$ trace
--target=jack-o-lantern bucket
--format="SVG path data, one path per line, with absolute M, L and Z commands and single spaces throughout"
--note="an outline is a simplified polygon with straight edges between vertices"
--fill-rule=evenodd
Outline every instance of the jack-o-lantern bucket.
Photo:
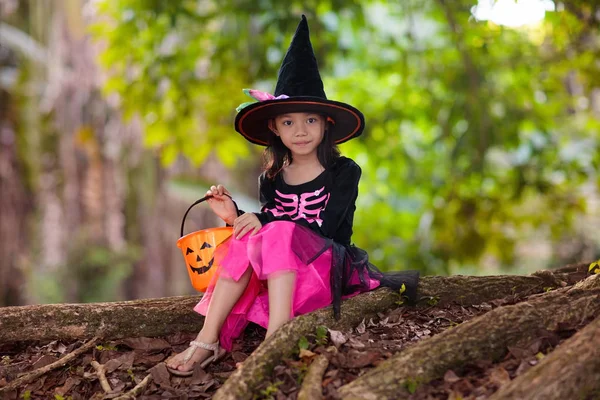
M 205 292 L 217 268 L 214 264 L 214 254 L 216 247 L 232 235 L 234 229 L 230 227 L 219 227 L 206 229 L 193 232 L 183 236 L 185 220 L 192 207 L 208 199 L 211 196 L 207 196 L 198 200 L 190 206 L 184 215 L 181 225 L 180 239 L 177 242 L 177 246 L 181 249 L 186 265 L 187 270 L 193 287 L 200 292 Z

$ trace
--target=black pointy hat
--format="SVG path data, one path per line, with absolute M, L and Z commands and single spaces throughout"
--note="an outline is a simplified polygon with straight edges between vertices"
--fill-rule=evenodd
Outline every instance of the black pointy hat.
M 364 128 L 364 116 L 360 111 L 348 104 L 327 99 L 318 67 L 317 61 L 311 44 L 306 17 L 303 15 L 287 52 L 280 67 L 274 95 L 254 90 L 244 90 L 246 94 L 254 98 L 257 102 L 245 103 L 238 107 L 238 113 L 235 120 L 235 129 L 252 143 L 267 146 L 269 142 L 269 137 L 273 134 L 268 127 L 268 120 L 280 114 L 296 112 L 313 112 L 327 115 L 334 125 L 333 133 L 335 143 L 342 143 L 360 135 Z

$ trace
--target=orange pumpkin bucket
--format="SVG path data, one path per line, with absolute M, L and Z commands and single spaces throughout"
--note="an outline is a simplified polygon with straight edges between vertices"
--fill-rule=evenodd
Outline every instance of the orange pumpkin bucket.
M 183 236 L 185 220 L 189 212 L 194 206 L 207 200 L 210 196 L 206 196 L 193 203 L 188 209 L 184 215 L 181 225 L 180 239 L 177 242 L 177 246 L 181 249 L 192 285 L 197 291 L 205 292 L 217 268 L 214 264 L 214 252 L 217 246 L 231 236 L 233 232 L 233 228 L 229 227 L 219 227 L 206 229 L 193 232 Z

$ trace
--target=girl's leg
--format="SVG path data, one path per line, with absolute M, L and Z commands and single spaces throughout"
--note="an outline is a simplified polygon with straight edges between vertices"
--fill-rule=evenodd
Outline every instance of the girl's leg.
M 243 293 L 247 286 L 252 273 L 252 268 L 249 266 L 247 270 L 237 282 L 232 279 L 218 277 L 207 312 L 203 327 L 195 340 L 209 344 L 218 341 L 220 330 L 227 317 Z M 182 364 L 185 354 L 187 350 L 170 359 L 167 365 L 172 368 L 182 371 L 187 371 L 191 370 L 196 362 L 200 362 L 206 359 L 213 354 L 211 351 L 203 349 L 197 348 L 193 356 L 186 364 Z
M 291 319 L 292 313 L 292 305 L 296 274 L 295 272 L 287 272 L 276 274 L 268 280 L 269 312 L 269 321 L 266 336 L 267 338 L 277 329 L 286 322 Z

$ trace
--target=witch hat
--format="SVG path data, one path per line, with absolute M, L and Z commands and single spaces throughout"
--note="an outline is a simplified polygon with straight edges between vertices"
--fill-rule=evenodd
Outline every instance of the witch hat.
M 244 89 L 245 93 L 256 100 L 254 102 L 244 103 L 238 107 L 238 113 L 235 120 L 235 129 L 252 143 L 265 146 L 269 145 L 269 138 L 273 135 L 268 126 L 268 121 L 280 114 L 299 112 L 313 112 L 326 115 L 332 120 L 334 128 L 332 129 L 333 139 L 336 144 L 342 143 L 360 135 L 365 127 L 364 116 L 360 111 L 348 104 L 327 99 L 310 39 L 306 17 L 302 14 L 302 19 L 298 26 L 289 48 L 284 58 L 279 71 L 274 95 L 256 90 Z

